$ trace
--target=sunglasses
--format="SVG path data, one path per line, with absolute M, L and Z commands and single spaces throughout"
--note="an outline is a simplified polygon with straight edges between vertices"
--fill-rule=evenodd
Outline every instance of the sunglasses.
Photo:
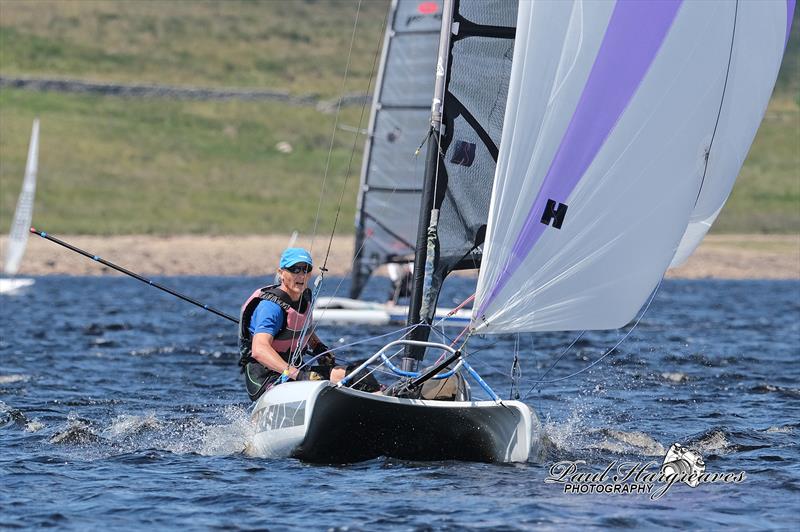
M 308 264 L 303 263 L 300 263 L 283 269 L 293 274 L 306 273 L 311 272 L 312 266 Z

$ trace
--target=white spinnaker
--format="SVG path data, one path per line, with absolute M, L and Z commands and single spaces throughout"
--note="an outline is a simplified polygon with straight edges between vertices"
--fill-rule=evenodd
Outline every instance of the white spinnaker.
M 619 328 L 632 319 L 667 269 L 685 230 L 699 192 L 707 148 L 722 101 L 734 27 L 736 5 L 732 2 L 679 2 L 658 4 L 674 11 L 663 17 L 665 32 L 630 97 L 588 163 L 572 184 L 550 166 L 560 153 L 562 166 L 570 166 L 569 159 L 586 157 L 584 136 L 596 135 L 593 113 L 603 113 L 602 98 L 621 93 L 609 80 L 625 78 L 628 50 L 639 53 L 638 40 L 653 42 L 649 19 L 640 24 L 612 25 L 618 12 L 647 11 L 647 18 L 653 5 L 633 2 L 521 2 L 513 67 L 483 260 L 477 289 L 473 326 L 482 332 L 499 332 Z M 616 63 L 621 72 L 604 72 L 602 83 L 592 85 L 592 93 L 585 97 L 606 41 L 617 39 L 620 28 L 633 34 L 620 38 L 635 44 L 616 48 L 625 51 Z M 540 223 L 542 202 L 550 198 L 569 207 L 560 230 Z M 569 127 L 581 110 L 584 119 L 579 128 Z M 585 109 L 588 100 L 595 108 Z
M 28 153 L 24 180 L 17 204 L 9 236 L 4 270 L 5 274 L 10 276 L 16 274 L 25 251 L 32 217 L 35 193 L 38 162 L 39 119 L 34 119 Z
M 766 110 L 779 71 L 784 48 L 787 23 L 787 7 L 785 1 L 777 0 L 769 2 L 739 2 L 736 31 L 726 94 L 709 156 L 708 167 L 696 205 L 690 217 L 688 226 L 669 267 L 676 267 L 684 263 L 699 244 L 719 214 L 731 191 Z

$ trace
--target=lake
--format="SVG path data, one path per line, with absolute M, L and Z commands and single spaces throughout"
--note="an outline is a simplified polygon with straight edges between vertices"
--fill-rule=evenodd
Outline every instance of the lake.
M 513 393 L 510 372 L 515 351 L 523 372 L 516 389 L 542 420 L 541 452 L 528 463 L 508 465 L 449 462 L 408 462 L 384 458 L 351 465 L 310 465 L 291 459 L 252 458 L 242 452 L 251 436 L 249 405 L 237 364 L 236 325 L 128 278 L 110 277 L 39 277 L 31 288 L 17 296 L 0 296 L 0 526 L 28 528 L 51 526 L 75 530 L 176 528 L 203 529 L 471 529 L 504 530 L 575 527 L 794 528 L 800 505 L 800 281 L 664 281 L 648 311 L 620 347 L 590 369 L 568 379 L 558 380 L 591 365 L 629 331 L 587 332 L 562 356 L 577 332 L 472 338 L 470 362 L 504 399 Z M 544 482 L 565 467 L 596 475 L 638 467 L 657 472 L 671 444 L 680 443 L 703 457 L 707 472 L 738 474 L 737 480 L 671 485 L 664 493 L 580 492 L 590 481 Z M 264 280 L 226 277 L 164 277 L 157 280 L 229 314 L 238 315 L 238 306 Z M 319 336 L 333 347 L 391 332 L 389 327 L 321 326 Z M 473 280 L 454 277 L 439 303 L 449 307 L 471 294 Z M 377 339 L 339 353 L 339 359 L 363 358 L 383 344 Z M 386 279 L 373 279 L 365 297 L 379 300 L 387 291 Z M 322 293 L 346 295 L 347 280 L 329 279 Z M 472 386 L 475 397 L 485 396 L 478 386 Z M 633 483 L 647 487 L 646 476 Z M 653 491 L 664 484 L 649 482 Z

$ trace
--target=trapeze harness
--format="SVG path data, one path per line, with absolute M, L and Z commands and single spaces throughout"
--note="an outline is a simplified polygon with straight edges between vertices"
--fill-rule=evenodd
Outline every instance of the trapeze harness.
M 273 337 L 272 345 L 276 352 L 289 364 L 292 353 L 305 348 L 311 335 L 307 333 L 301 342 L 301 332 L 308 320 L 306 331 L 311 331 L 311 291 L 307 288 L 296 303 L 277 285 L 271 285 L 256 290 L 243 305 L 240 317 L 239 335 L 240 365 L 244 374 L 246 387 L 251 400 L 255 401 L 281 378 L 281 374 L 265 367 L 252 357 L 252 335 L 249 330 L 251 319 L 256 308 L 261 301 L 270 301 L 279 305 L 284 312 L 284 321 L 280 331 Z

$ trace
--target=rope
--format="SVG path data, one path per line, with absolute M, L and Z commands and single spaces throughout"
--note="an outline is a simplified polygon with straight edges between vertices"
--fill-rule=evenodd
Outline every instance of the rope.
M 309 327 L 313 319 L 306 319 L 304 322 L 300 332 L 300 337 L 295 351 L 290 358 L 290 364 L 297 366 L 298 363 L 302 363 L 303 352 L 305 349 L 306 336 L 311 336 L 315 331 L 308 331 Z M 313 291 L 307 312 L 312 313 L 317 301 L 326 269 L 323 268 L 321 275 L 315 281 L 314 291 Z
M 340 214 L 344 196 L 349 178 L 351 174 L 353 160 L 359 138 L 358 135 L 353 135 L 353 144 L 344 181 L 340 190 L 339 200 L 333 226 L 328 244 L 323 266 L 326 266 L 330 252 L 332 243 Z M 370 94 L 376 66 L 379 55 L 380 47 L 376 47 L 376 51 L 374 55 L 368 83 L 367 92 Z M 367 105 L 366 100 L 361 109 L 359 124 L 363 123 L 363 121 Z M 382 27 L 381 36 L 385 31 L 386 19 Z
M 361 243 L 358 249 L 354 250 L 353 256 L 350 262 L 349 272 L 351 272 L 355 266 L 357 258 L 366 245 L 368 240 L 371 238 L 371 235 L 364 235 L 364 238 L 361 239 Z M 340 293 L 343 284 L 347 276 L 342 276 L 339 281 L 335 288 L 333 293 L 333 297 Z M 398 187 L 394 187 L 389 196 L 390 201 Z M 321 315 L 324 316 L 326 309 L 324 309 Z M 415 174 L 417 171 L 415 169 Z
M 322 202 L 325 196 L 325 185 L 329 171 L 340 113 L 342 100 L 345 93 L 345 89 L 350 67 L 362 0 L 359 0 L 356 12 L 345 71 L 343 76 L 339 99 L 335 116 L 335 120 L 321 188 L 312 236 L 311 249 L 313 249 L 319 223 Z M 358 136 L 354 135 L 353 144 L 344 181 L 341 188 L 334 222 L 323 263 L 320 268 L 321 274 L 315 282 L 315 289 L 311 304 L 311 311 L 315 309 L 318 298 L 327 268 L 327 264 L 341 209 L 348 180 L 351 173 Z M 372 66 L 368 80 L 367 93 L 370 93 L 380 49 L 379 45 L 373 57 Z M 359 123 L 360 125 L 363 121 L 367 104 L 366 100 L 362 105 Z M 386 21 L 385 19 L 380 33 L 381 38 L 385 32 Z M 344 279 L 343 277 L 337 286 L 334 295 L 339 291 Z M 351 269 L 356 255 L 351 262 Z
M 414 324 L 416 325 L 407 326 L 401 329 L 398 329 L 382 335 L 367 338 L 354 342 L 336 347 L 329 350 L 316 356 L 308 362 L 304 363 L 300 368 L 308 365 L 321 356 L 329 353 L 333 353 L 340 350 L 357 345 L 359 345 L 371 341 L 387 337 L 401 332 L 405 332 L 404 337 L 409 332 L 419 326 L 419 324 Z M 345 359 L 344 362 L 348 362 Z
M 313 251 L 320 215 L 322 202 L 325 196 L 325 187 L 328 177 L 341 109 L 342 102 L 350 69 L 353 49 L 356 35 L 362 0 L 359 0 L 357 6 L 344 74 L 342 80 L 332 133 L 323 176 L 323 180 L 319 195 L 318 206 L 312 235 L 311 250 Z M 316 281 L 308 312 L 313 312 L 324 278 L 329 253 L 333 236 L 332 232 L 328 247 L 328 251 L 320 268 L 321 274 Z M 309 321 L 307 319 L 300 333 L 300 340 L 295 351 L 290 358 L 290 365 L 302 367 L 302 354 L 305 337 L 308 332 Z M 336 218 L 337 218 L 341 207 L 342 198 L 340 197 Z M 287 376 L 285 373 L 281 378 L 281 383 L 286 380 Z M 368 88 L 372 81 L 372 73 L 368 83 Z M 366 101 L 362 106 L 362 118 L 363 110 L 366 106 Z M 353 156 L 351 152 L 351 162 Z M 348 176 L 350 168 L 348 166 Z M 355 151 L 355 145 L 352 150 Z
M 658 291 L 664 278 L 661 280 L 653 291 L 644 309 L 631 328 L 616 344 L 599 358 L 587 366 L 578 371 L 566 376 L 546 381 L 540 379 L 534 383 L 526 394 L 524 400 L 528 397 L 537 384 L 547 384 L 554 383 L 569 379 L 578 375 L 590 369 L 599 363 L 618 348 L 622 343 L 635 329 L 648 310 Z
M 562 352 L 548 369 L 539 378 L 540 380 L 547 376 L 550 372 L 561 360 L 571 349 L 577 342 L 587 331 L 583 329 L 578 335 Z
M 342 80 L 340 91 L 340 97 L 337 106 L 331 140 L 324 170 L 322 186 L 320 192 L 314 226 L 312 233 L 311 251 L 313 251 L 321 209 L 322 202 L 325 196 L 325 187 L 330 167 L 332 155 L 341 108 L 342 100 L 345 93 L 346 83 L 349 73 L 357 26 L 361 8 L 362 0 L 359 0 L 357 6 L 349 48 L 345 70 Z

